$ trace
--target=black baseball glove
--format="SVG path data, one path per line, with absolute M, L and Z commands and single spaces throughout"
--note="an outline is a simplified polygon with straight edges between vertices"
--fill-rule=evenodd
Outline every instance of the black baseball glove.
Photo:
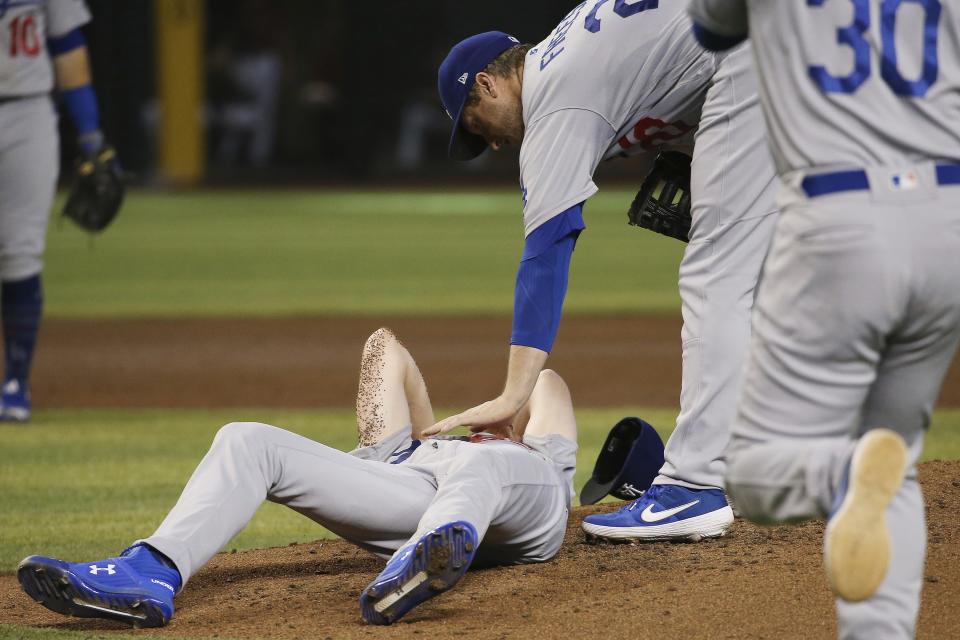
M 628 211 L 629 224 L 645 228 L 688 243 L 691 222 L 690 173 L 691 158 L 685 154 L 677 152 L 660 152 Z
M 116 216 L 123 201 L 126 179 L 118 161 L 115 150 L 110 145 L 104 145 L 97 152 L 80 160 L 77 166 L 77 174 L 61 215 L 69 218 L 86 231 L 99 232 L 105 229 Z

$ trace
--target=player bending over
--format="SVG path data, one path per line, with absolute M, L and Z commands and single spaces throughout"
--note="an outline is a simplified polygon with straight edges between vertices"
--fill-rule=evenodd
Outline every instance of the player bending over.
M 364 348 L 357 399 L 358 449 L 345 453 L 284 430 L 260 423 L 232 423 L 222 427 L 174 507 L 152 536 L 135 542 L 117 557 L 76 564 L 40 556 L 27 557 L 19 566 L 18 579 L 29 596 L 55 612 L 76 616 L 108 618 L 143 627 L 166 625 L 174 613 L 173 599 L 190 578 L 248 523 L 264 499 L 287 505 L 344 538 L 388 560 L 385 569 L 361 592 L 360 603 L 362 618 L 373 624 L 390 624 L 422 602 L 454 586 L 472 564 L 516 564 L 546 561 L 555 555 L 563 541 L 571 498 L 576 449 L 576 428 L 570 393 L 560 376 L 548 370 L 541 373 L 533 395 L 511 428 L 514 440 L 489 434 L 449 438 L 420 438 L 421 431 L 435 422 L 424 381 L 410 353 L 387 328 L 372 333 Z
M 679 268 L 679 291 L 682 304 L 682 383 L 676 428 L 666 444 L 664 464 L 650 489 L 620 511 L 586 516 L 583 527 L 589 534 L 612 539 L 651 540 L 699 540 L 723 535 L 734 519 L 724 492 L 725 456 L 750 339 L 750 319 L 755 288 L 777 218 L 774 197 L 776 182 L 766 141 L 749 46 L 723 54 L 705 53 L 691 34 L 690 22 L 680 2 L 580 2 L 539 45 L 523 45 L 503 32 L 486 32 L 455 44 L 440 68 L 437 79 L 442 101 L 453 122 L 450 153 L 464 159 L 509 145 L 518 146 L 525 242 L 517 274 L 510 353 L 504 390 L 497 398 L 453 416 L 432 427 L 437 433 L 466 424 L 480 431 L 509 421 L 527 398 L 555 343 L 575 247 L 584 228 L 583 203 L 599 190 L 592 177 L 602 161 L 629 155 L 651 156 L 661 151 L 690 152 L 684 177 L 682 154 L 661 155 L 645 181 L 630 217 L 637 225 L 689 241 Z M 623 267 L 643 273 L 644 256 L 624 255 Z

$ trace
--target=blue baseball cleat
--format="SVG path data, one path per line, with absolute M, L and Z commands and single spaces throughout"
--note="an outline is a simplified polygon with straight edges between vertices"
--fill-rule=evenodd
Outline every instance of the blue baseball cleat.
M 43 556 L 30 556 L 20 563 L 17 576 L 22 588 L 30 597 L 50 610 L 69 616 L 101 618 L 127 623 L 135 627 L 159 627 L 168 624 L 174 612 L 173 598 L 181 583 L 179 571 L 142 555 L 156 553 L 142 545 L 135 545 L 117 557 L 85 563 L 71 563 Z
M 10 379 L 4 383 L 0 392 L 0 421 L 19 422 L 28 422 L 31 417 L 31 407 L 29 391 L 21 386 L 20 382 L 16 379 Z
M 384 625 L 393 623 L 419 604 L 453 587 L 464 575 L 475 556 L 478 540 L 476 529 L 471 524 L 464 521 L 456 521 L 438 527 L 397 552 L 388 562 L 384 570 L 365 588 L 360 597 L 361 615 L 368 623 Z
M 849 602 L 859 602 L 870 598 L 880 586 L 888 569 L 891 553 L 891 538 L 887 523 L 886 510 L 901 486 L 909 464 L 908 449 L 903 439 L 894 431 L 887 429 L 874 429 L 862 436 L 856 446 L 843 478 L 825 531 L 824 546 L 825 567 L 833 592 L 840 598 Z
M 589 537 L 597 537 L 609 540 L 650 541 L 679 540 L 698 541 L 702 539 L 723 536 L 733 521 L 734 515 L 723 491 L 719 489 L 692 489 L 677 485 L 662 484 L 650 486 L 637 500 L 613 513 L 589 515 L 585 517 L 582 527 Z

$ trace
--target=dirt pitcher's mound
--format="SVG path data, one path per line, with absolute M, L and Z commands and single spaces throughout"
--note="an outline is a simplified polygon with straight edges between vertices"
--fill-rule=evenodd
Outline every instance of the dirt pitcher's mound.
M 343 541 L 321 541 L 275 549 L 220 554 L 197 575 L 177 600 L 178 612 L 169 627 L 137 632 L 150 635 L 237 638 L 522 638 L 647 638 L 687 640 L 701 638 L 833 638 L 836 634 L 833 605 L 821 567 L 822 525 L 813 523 L 797 527 L 764 528 L 738 521 L 727 538 L 696 544 L 588 545 L 578 526 L 583 515 L 614 506 L 578 508 L 571 517 L 566 543 L 557 557 L 549 563 L 470 572 L 454 590 L 422 605 L 391 628 L 371 627 L 360 620 L 357 595 L 382 567 L 382 562 Z M 960 509 L 960 461 L 926 463 L 921 467 L 930 536 L 918 638 L 960 638 L 960 536 L 957 513 Z M 21 592 L 14 576 L 0 576 L 0 623 L 78 630 L 103 634 L 128 629 L 113 622 L 64 618 L 37 605 Z

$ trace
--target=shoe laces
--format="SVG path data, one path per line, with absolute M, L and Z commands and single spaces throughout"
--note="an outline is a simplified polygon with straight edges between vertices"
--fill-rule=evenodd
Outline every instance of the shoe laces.
M 632 511 L 636 509 L 636 507 L 642 503 L 647 504 L 651 501 L 656 501 L 662 490 L 662 485 L 653 485 L 644 491 L 642 495 L 631 503 L 627 508 L 628 511 Z

